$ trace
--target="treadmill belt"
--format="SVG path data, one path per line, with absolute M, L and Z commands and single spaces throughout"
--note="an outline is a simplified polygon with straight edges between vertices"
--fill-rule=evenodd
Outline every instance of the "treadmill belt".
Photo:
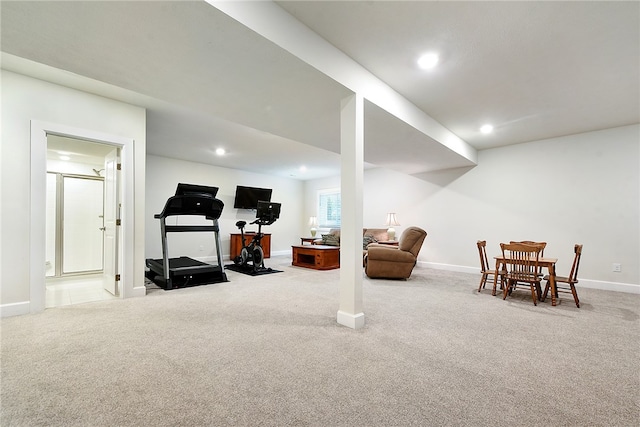
M 213 266 L 209 264 L 187 257 L 182 257 L 178 258 L 170 258 L 169 263 L 170 269 L 176 269 L 192 267 L 197 266 Z M 161 264 L 163 260 L 159 260 Z

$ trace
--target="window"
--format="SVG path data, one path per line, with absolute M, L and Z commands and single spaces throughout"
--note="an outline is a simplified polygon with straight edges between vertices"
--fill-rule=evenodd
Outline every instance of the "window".
M 331 189 L 329 190 L 322 190 L 318 192 L 318 224 L 320 228 L 340 228 L 341 224 L 341 204 L 340 189 Z

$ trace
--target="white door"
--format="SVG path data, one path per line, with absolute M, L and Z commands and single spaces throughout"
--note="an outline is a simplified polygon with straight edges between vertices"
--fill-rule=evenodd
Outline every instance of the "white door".
M 118 167 L 118 149 L 114 148 L 105 158 L 104 199 L 104 279 L 103 288 L 114 295 L 119 295 L 118 288 L 118 283 L 116 277 L 118 274 L 118 241 L 119 231 L 117 223 L 120 217 L 120 211 L 118 178 L 119 174 Z

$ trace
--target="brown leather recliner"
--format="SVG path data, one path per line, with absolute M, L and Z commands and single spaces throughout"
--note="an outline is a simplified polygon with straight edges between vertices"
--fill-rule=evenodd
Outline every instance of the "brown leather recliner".
M 404 279 L 409 278 L 417 261 L 418 254 L 426 237 L 427 232 L 418 227 L 410 227 L 405 229 L 400 237 L 398 247 L 373 243 L 368 246 L 368 252 L 365 258 L 365 272 L 368 277 L 373 278 L 381 278 Z

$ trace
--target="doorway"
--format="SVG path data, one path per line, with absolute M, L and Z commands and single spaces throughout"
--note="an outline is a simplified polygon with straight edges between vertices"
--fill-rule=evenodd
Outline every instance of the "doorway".
M 118 149 L 120 156 L 117 172 L 118 179 L 105 179 L 117 184 L 118 196 L 114 199 L 120 201 L 117 214 L 119 219 L 114 232 L 117 237 L 117 256 L 112 264 L 118 269 L 112 272 L 117 273 L 119 298 L 127 298 L 146 295 L 146 290 L 143 283 L 136 287 L 135 279 L 135 244 L 134 183 L 135 170 L 134 151 L 135 139 L 84 128 L 79 128 L 63 124 L 31 120 L 30 125 L 31 130 L 30 135 L 31 150 L 30 163 L 30 208 L 29 261 L 30 259 L 29 285 L 30 293 L 29 312 L 36 313 L 45 310 L 46 294 L 46 181 L 48 136 L 55 135 L 80 140 L 84 143 L 95 142 Z
M 117 258 L 117 247 L 111 240 L 107 246 L 105 235 L 106 228 L 105 211 L 113 210 L 115 214 L 106 217 L 116 216 L 115 200 L 106 197 L 105 165 L 108 159 L 117 158 L 119 150 L 112 145 L 56 135 L 47 134 L 47 189 L 46 212 L 46 287 L 45 308 L 116 298 L 120 294 L 116 284 L 104 285 L 109 279 L 104 263 Z M 105 199 L 109 205 L 105 207 Z

